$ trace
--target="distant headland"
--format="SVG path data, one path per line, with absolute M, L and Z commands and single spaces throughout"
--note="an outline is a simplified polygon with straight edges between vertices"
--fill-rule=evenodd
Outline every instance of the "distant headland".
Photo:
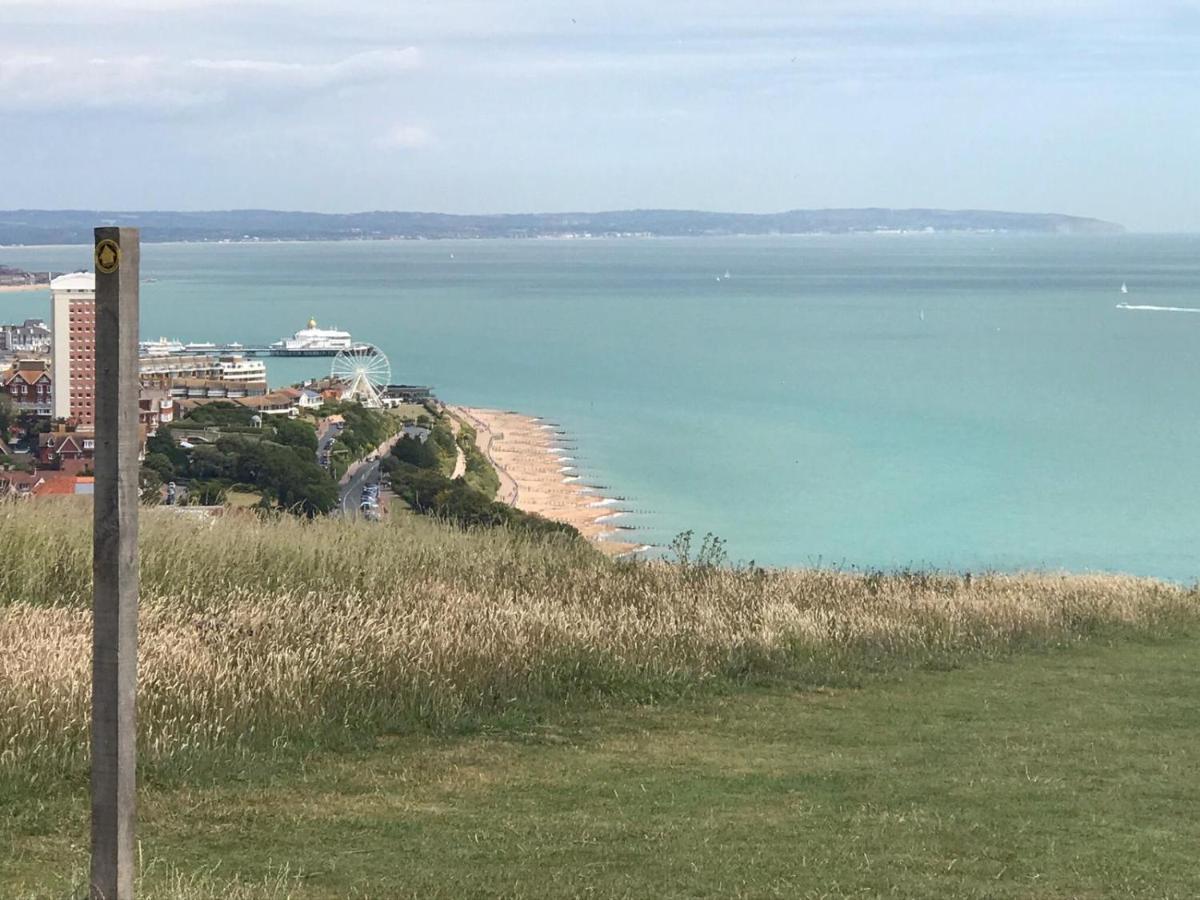
M 883 233 L 972 233 L 1094 234 L 1121 233 L 1124 226 L 1096 219 L 1059 214 L 964 210 L 864 208 L 799 210 L 763 214 L 670 210 L 470 215 L 417 212 L 379 211 L 340 214 L 269 210 L 183 211 L 31 210 L 0 211 L 0 245 L 90 244 L 94 226 L 107 224 L 142 228 L 143 242 L 193 241 L 202 242 L 432 239 L 670 237 Z

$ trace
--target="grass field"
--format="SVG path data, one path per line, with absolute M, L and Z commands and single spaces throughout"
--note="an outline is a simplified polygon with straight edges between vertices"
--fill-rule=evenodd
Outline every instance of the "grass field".
M 1174 848 L 1196 836 L 1162 812 L 1170 807 L 1193 819 L 1189 747 L 1197 721 L 1187 705 L 1200 620 L 1196 590 L 1117 576 L 895 574 L 714 568 L 691 557 L 675 564 L 616 564 L 579 541 L 496 531 L 463 532 L 410 516 L 376 527 L 238 513 L 202 523 L 153 509 L 143 516 L 138 716 L 146 896 L 235 896 L 230 880 L 248 878 L 242 896 L 803 896 L 894 895 L 1007 896 L 1188 896 Z M 70 501 L 0 506 L 0 896 L 65 896 L 84 859 L 90 632 L 90 518 L 84 505 Z
M 160 779 L 142 789 L 142 858 L 155 861 L 143 885 L 144 897 L 238 896 L 304 897 L 749 897 L 1192 898 L 1200 893 L 1195 851 L 1200 842 L 1199 639 L 1182 638 L 1101 643 L 946 672 L 918 673 L 861 688 L 813 691 L 758 687 L 656 706 L 544 710 L 526 721 L 468 736 L 394 735 L 352 752 L 247 760 L 219 773 Z M 6 821 L 0 851 L 10 855 L 0 889 L 4 897 L 64 897 L 85 863 L 86 819 L 83 785 Z

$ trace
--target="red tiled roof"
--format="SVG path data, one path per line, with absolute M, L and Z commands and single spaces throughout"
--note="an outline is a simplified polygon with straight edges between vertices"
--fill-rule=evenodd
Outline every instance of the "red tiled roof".
M 34 490 L 35 496 L 66 495 L 71 495 L 75 494 L 76 475 L 60 472 L 46 472 L 42 474 L 43 483 Z

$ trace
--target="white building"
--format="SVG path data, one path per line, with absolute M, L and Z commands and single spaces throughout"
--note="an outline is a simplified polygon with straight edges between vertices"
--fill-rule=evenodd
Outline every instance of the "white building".
M 78 272 L 59 276 L 51 281 L 52 303 L 52 346 L 53 418 L 58 419 L 74 419 L 81 425 L 91 427 L 94 423 L 95 360 L 95 279 L 91 272 Z
M 42 320 L 35 319 L 27 319 L 21 324 L 0 325 L 0 351 L 16 353 L 49 353 L 51 346 L 51 331 Z
M 248 382 L 265 382 L 267 378 L 266 364 L 259 360 L 245 358 L 239 355 L 219 357 L 218 363 L 221 379 L 225 381 Z

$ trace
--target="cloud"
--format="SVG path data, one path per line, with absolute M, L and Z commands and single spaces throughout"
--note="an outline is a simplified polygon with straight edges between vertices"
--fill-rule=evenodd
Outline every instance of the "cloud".
M 399 124 L 388 130 L 377 142 L 380 147 L 390 149 L 415 149 L 427 146 L 433 142 L 434 138 L 431 132 L 423 126 L 407 124 Z
M 417 68 L 421 65 L 421 54 L 415 47 L 366 51 L 333 63 L 301 63 L 254 59 L 192 59 L 187 65 L 193 69 L 238 82 L 316 88 L 340 84 L 368 82 Z
M 0 91 L 6 106 L 26 109 L 75 107 L 96 109 L 119 108 L 180 109 L 221 102 L 237 95 L 285 91 L 309 92 L 344 86 L 385 81 L 421 66 L 421 54 L 415 47 L 370 50 L 332 62 L 299 62 L 249 58 L 222 59 L 206 58 L 179 59 L 154 55 L 136 55 L 113 57 L 84 57 L 77 54 L 33 54 L 0 56 Z

